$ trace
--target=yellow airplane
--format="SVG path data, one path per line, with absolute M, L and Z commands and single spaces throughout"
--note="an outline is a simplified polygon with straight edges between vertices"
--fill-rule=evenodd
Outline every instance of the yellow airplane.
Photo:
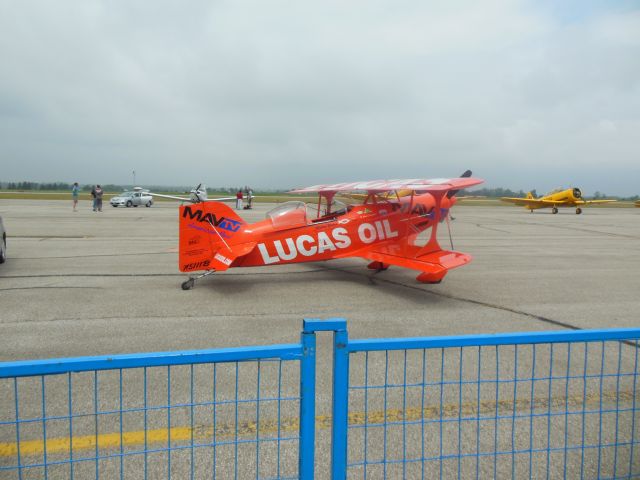
M 547 208 L 551 208 L 553 214 L 558 214 L 558 207 L 576 207 L 576 214 L 582 214 L 582 207 L 594 204 L 598 204 L 614 202 L 617 201 L 612 199 L 594 200 L 582 200 L 582 191 L 578 188 L 570 188 L 570 189 L 555 191 L 542 197 L 535 198 L 530 191 L 525 198 L 501 197 L 502 201 L 515 204 L 524 207 L 532 212 L 534 209 Z

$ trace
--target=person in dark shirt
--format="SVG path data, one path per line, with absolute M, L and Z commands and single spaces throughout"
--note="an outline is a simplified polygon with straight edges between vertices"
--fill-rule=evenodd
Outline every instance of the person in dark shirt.
M 97 203 L 96 190 L 96 186 L 92 187 L 91 194 L 93 201 L 93 211 L 96 212 L 97 210 Z
M 100 185 L 96 185 L 95 192 L 95 206 L 94 211 L 102 212 L 103 191 Z

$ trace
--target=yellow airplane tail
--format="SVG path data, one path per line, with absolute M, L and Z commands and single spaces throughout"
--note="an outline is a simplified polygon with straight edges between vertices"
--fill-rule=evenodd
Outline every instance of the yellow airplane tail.
M 526 198 L 527 199 L 533 199 L 535 198 L 532 193 L 533 192 L 528 192 Z

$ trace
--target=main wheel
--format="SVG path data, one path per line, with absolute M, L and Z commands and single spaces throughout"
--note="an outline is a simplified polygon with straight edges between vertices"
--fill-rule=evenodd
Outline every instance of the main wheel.
M 182 283 L 181 286 L 183 290 L 188 290 L 192 289 L 195 283 L 195 280 L 191 278 L 191 279 L 188 280 Z
M 582 209 L 578 207 L 577 209 L 576 207 L 576 214 L 580 214 L 582 213 Z
M 555 207 L 553 207 L 552 210 L 552 214 L 556 214 L 558 213 L 558 209 Z
M 6 259 L 6 239 L 2 239 L 2 241 L 0 244 L 0 264 L 5 263 Z
M 131 200 L 130 200 L 126 202 L 126 207 L 128 208 L 132 206 L 133 204 Z

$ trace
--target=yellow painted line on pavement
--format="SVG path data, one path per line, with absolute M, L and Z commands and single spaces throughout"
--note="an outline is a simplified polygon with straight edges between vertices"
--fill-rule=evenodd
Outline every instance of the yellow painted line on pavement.
M 394 422 L 414 422 L 422 419 L 429 420 L 444 418 L 466 417 L 500 411 L 504 416 L 506 412 L 535 410 L 539 413 L 541 409 L 562 410 L 568 408 L 599 406 L 600 402 L 605 403 L 617 402 L 621 404 L 633 402 L 634 392 L 630 390 L 623 391 L 603 391 L 601 396 L 596 393 L 587 395 L 563 396 L 537 398 L 532 401 L 528 399 L 506 400 L 457 403 L 446 404 L 441 408 L 437 406 L 422 408 L 393 409 L 364 412 L 350 412 L 348 419 L 349 425 L 354 426 L 369 424 L 380 424 Z M 129 432 L 119 432 L 78 436 L 74 436 L 71 440 L 67 437 L 47 439 L 46 443 L 41 440 L 20 440 L 20 456 L 42 455 L 46 449 L 47 455 L 72 451 L 90 450 L 101 449 L 118 449 L 122 446 L 139 446 L 145 444 L 145 430 Z M 283 418 L 279 423 L 274 419 L 261 419 L 259 425 L 254 421 L 239 422 L 237 426 L 233 423 L 221 424 L 216 425 L 215 432 L 216 441 L 232 438 L 261 434 L 268 434 L 299 431 L 299 418 Z M 171 443 L 200 440 L 213 441 L 214 429 L 212 425 L 196 425 L 146 430 L 146 444 L 167 444 L 170 437 Z M 13 457 L 18 455 L 18 442 L 0 443 L 0 457 Z M 316 429 L 327 429 L 331 427 L 331 415 L 318 415 L 316 419 Z

